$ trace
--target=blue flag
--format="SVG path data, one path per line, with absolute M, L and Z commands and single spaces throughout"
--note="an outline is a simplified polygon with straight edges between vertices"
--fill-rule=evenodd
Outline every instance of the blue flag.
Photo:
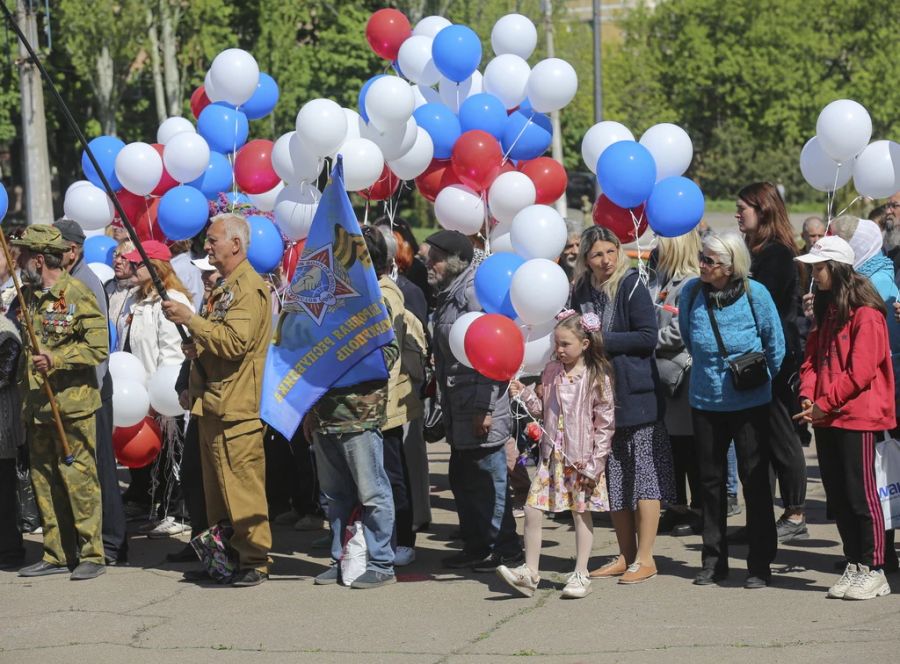
M 391 322 L 387 314 L 370 257 L 343 183 L 342 165 L 339 159 L 320 201 L 286 298 L 276 343 L 269 347 L 263 382 L 261 418 L 290 440 L 308 411 L 331 387 L 348 387 L 362 382 L 388 378 L 389 373 L 380 349 L 394 338 Z

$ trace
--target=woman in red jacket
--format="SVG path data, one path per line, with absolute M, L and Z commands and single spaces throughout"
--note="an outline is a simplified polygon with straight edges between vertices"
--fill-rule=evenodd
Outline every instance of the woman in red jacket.
M 813 277 L 817 290 L 814 301 L 816 328 L 808 337 L 805 360 L 802 366 L 800 396 L 802 411 L 798 417 L 813 424 L 821 474 L 829 508 L 836 521 L 848 563 L 842 577 L 828 590 L 828 597 L 861 600 L 890 594 L 890 589 L 882 569 L 885 551 L 884 522 L 876 484 L 874 462 L 876 433 L 895 428 L 894 383 L 884 303 L 868 281 L 853 271 L 854 254 L 850 245 L 837 236 L 826 236 L 817 242 L 809 253 L 796 259 L 812 265 Z

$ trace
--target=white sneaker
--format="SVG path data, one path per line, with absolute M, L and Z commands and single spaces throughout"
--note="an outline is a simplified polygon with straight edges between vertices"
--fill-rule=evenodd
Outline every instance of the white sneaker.
M 162 521 L 154 519 L 149 519 L 137 527 L 137 532 L 141 534 L 146 534 L 156 529 Z
M 403 546 L 398 546 L 396 550 L 393 563 L 395 567 L 400 567 L 408 565 L 414 561 L 416 557 L 415 548 Z
M 301 531 L 312 531 L 325 529 L 326 521 L 321 517 L 313 514 L 309 514 L 302 517 L 295 522 L 293 526 L 294 530 Z
M 532 597 L 540 581 L 540 576 L 534 573 L 524 564 L 512 569 L 503 564 L 496 566 L 496 572 L 498 576 L 509 584 L 514 589 L 521 594 L 527 597 Z
M 860 564 L 858 572 L 854 577 L 850 586 L 845 593 L 843 599 L 848 600 L 866 600 L 886 595 L 891 592 L 890 587 L 885 577 L 883 570 L 871 570 L 867 566 Z
M 190 528 L 185 523 L 176 520 L 175 517 L 169 516 L 161 520 L 154 529 L 150 530 L 147 534 L 149 538 L 163 538 L 182 533 Z
M 584 573 L 575 571 L 571 574 L 562 592 L 561 598 L 582 598 L 589 594 L 590 590 L 591 581 L 588 575 Z
M 842 599 L 852 584 L 855 577 L 859 572 L 859 567 L 853 563 L 848 563 L 843 574 L 835 584 L 830 587 L 827 593 L 828 598 Z

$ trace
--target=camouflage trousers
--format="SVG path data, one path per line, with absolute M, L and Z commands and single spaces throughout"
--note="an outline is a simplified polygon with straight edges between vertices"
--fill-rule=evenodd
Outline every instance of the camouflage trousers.
M 91 416 L 74 420 L 64 419 L 63 424 L 74 459 L 72 466 L 64 463 L 54 424 L 29 423 L 28 434 L 32 475 L 36 500 L 41 516 L 43 531 L 43 559 L 50 564 L 71 566 L 79 562 L 91 562 L 103 564 L 105 560 L 101 530 L 101 496 L 95 461 L 95 416 Z

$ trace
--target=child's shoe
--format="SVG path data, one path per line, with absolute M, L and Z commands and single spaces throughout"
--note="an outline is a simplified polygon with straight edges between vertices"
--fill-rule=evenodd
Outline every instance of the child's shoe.
M 512 569 L 503 564 L 496 566 L 496 572 L 498 576 L 509 584 L 514 589 L 525 597 L 532 597 L 540 581 L 540 576 L 534 573 L 524 564 Z
M 575 571 L 569 578 L 562 592 L 561 597 L 571 599 L 585 597 L 590 591 L 591 580 L 586 573 Z

